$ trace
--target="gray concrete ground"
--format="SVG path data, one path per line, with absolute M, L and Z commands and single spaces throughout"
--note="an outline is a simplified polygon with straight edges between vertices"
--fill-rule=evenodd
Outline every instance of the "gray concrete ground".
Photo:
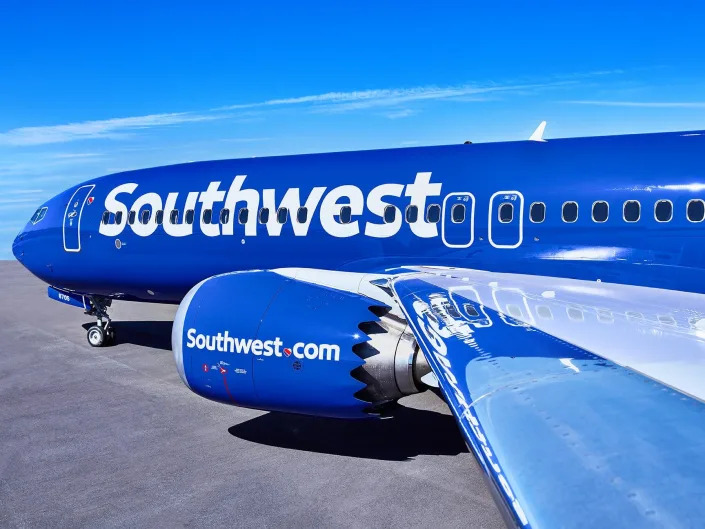
M 118 345 L 95 350 L 88 345 L 82 325 L 91 320 L 79 310 L 47 299 L 45 286 L 15 262 L 0 262 L 0 527 L 476 527 L 505 527 L 476 465 L 466 449 L 445 404 L 431 392 L 401 400 L 406 407 L 396 418 L 383 421 L 350 422 L 253 411 L 210 402 L 190 392 L 177 376 L 170 348 L 170 329 L 175 307 L 116 302 L 111 313 L 116 322 Z

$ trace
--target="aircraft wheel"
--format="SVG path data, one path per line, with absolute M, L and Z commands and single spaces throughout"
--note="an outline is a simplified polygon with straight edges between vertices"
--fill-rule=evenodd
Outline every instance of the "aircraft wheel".
M 115 343 L 115 332 L 114 328 L 110 327 L 109 327 L 107 331 L 106 342 L 107 344 L 114 345 Z
M 106 339 L 106 334 L 102 328 L 94 325 L 89 328 L 87 334 L 87 339 L 89 343 L 92 347 L 101 347 L 105 343 Z

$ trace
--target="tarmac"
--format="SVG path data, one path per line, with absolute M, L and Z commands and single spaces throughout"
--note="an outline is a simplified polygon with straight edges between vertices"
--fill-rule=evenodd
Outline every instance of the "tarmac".
M 256 411 L 211 402 L 192 393 L 179 379 L 172 355 L 169 337 L 176 306 L 115 302 L 110 312 L 117 334 L 117 345 L 95 349 L 88 345 L 85 330 L 92 321 L 81 310 L 47 299 L 46 286 L 16 262 L 0 260 L 0 527 L 351 527 L 434 527 L 505 528 L 476 461 L 468 452 L 444 401 L 430 391 L 402 399 L 400 412 L 389 420 L 347 421 Z

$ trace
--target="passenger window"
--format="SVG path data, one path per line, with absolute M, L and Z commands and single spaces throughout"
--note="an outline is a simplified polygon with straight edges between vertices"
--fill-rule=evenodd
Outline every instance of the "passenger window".
M 478 311 L 476 309 L 472 304 L 468 303 L 467 302 L 464 306 L 465 313 L 470 317 L 478 317 L 479 315 Z
M 465 204 L 454 204 L 451 210 L 451 217 L 453 223 L 462 223 L 465 219 Z
M 687 204 L 687 217 L 690 222 L 702 222 L 705 218 L 705 201 L 698 199 L 692 199 Z
M 638 312 L 628 311 L 625 313 L 628 320 L 633 320 L 631 321 L 638 320 L 643 320 L 644 318 L 643 314 L 642 314 Z
M 571 223 L 576 222 L 578 217 L 578 204 L 573 201 L 568 201 L 563 204 L 562 209 L 562 219 L 564 222 Z
M 677 323 L 674 318 L 670 315 L 657 315 L 657 318 L 660 323 L 673 326 Z
M 202 213 L 202 222 L 205 224 L 211 224 L 212 218 L 212 209 L 204 209 Z
M 544 203 L 540 202 L 533 202 L 530 207 L 530 220 L 534 223 L 540 223 L 544 222 L 545 218 L 545 213 L 546 207 Z
M 350 223 L 351 221 L 351 207 L 349 206 L 342 206 L 340 212 L 340 222 L 344 224 Z
M 246 224 L 248 220 L 249 216 L 249 212 L 248 208 L 243 208 L 239 210 L 238 215 L 238 220 L 239 224 Z
M 123 215 L 123 212 L 121 211 L 119 212 L 117 212 L 115 216 L 115 223 L 117 224 L 121 224 Z
M 418 219 L 418 207 L 414 205 L 409 205 L 406 209 L 405 215 L 407 224 L 408 223 L 413 223 L 417 221 Z
M 308 217 L 308 211 L 306 207 L 300 207 L 297 211 L 297 216 L 296 214 L 297 221 L 300 225 L 306 222 Z
M 177 224 L 178 222 L 179 214 L 179 210 L 171 210 L 169 220 L 170 224 Z
M 143 210 L 141 214 L 141 217 L 140 222 L 143 224 L 147 224 L 149 221 L 151 214 L 152 213 L 148 210 Z
M 582 310 L 572 307 L 568 307 L 567 312 L 568 316 L 571 320 L 578 321 L 583 321 L 584 317 Z
M 602 223 L 607 221 L 609 216 L 609 204 L 604 201 L 597 201 L 593 203 L 592 210 L 592 220 L 598 223 Z
M 288 216 L 288 209 L 286 208 L 279 208 L 277 211 L 277 221 L 279 224 L 283 224 L 287 222 Z
M 553 319 L 552 313 L 549 307 L 547 306 L 541 305 L 536 307 L 536 311 L 539 317 L 543 319 Z
M 396 207 L 391 205 L 385 206 L 383 218 L 385 223 L 392 223 L 395 221 L 396 215 Z
M 185 212 L 185 220 L 188 225 L 193 224 L 194 218 L 194 211 L 195 210 L 191 209 Z
M 436 204 L 432 204 L 428 206 L 426 216 L 426 221 L 430 223 L 435 223 L 439 222 L 441 210 L 440 205 Z
M 513 219 L 513 214 L 514 206 L 510 203 L 506 202 L 499 205 L 498 216 L 500 223 L 510 223 Z
M 229 209 L 225 208 L 220 211 L 220 215 L 219 217 L 220 223 L 224 225 L 229 223 L 229 219 L 230 213 Z
M 109 222 L 110 216 L 110 212 L 106 210 L 103 214 L 102 217 L 102 224 L 107 225 Z
M 259 223 L 264 224 L 268 223 L 269 217 L 269 208 L 261 208 L 259 212 Z
M 626 222 L 637 222 L 640 217 L 640 205 L 639 201 L 632 200 L 630 201 L 625 201 L 623 207 L 623 217 Z
M 129 213 L 128 218 L 128 224 L 133 225 L 135 221 L 136 216 L 136 212 L 133 210 L 132 209 Z
M 673 203 L 669 200 L 660 200 L 656 202 L 654 209 L 654 213 L 655 219 L 659 222 L 668 222 L 672 220 L 673 212 Z
M 606 309 L 597 309 L 597 320 L 603 323 L 613 323 L 614 319 L 613 315 L 612 315 L 611 311 L 610 311 Z
M 507 306 L 507 310 L 508 314 L 514 318 L 518 319 L 522 319 L 523 318 L 523 314 L 521 310 L 518 305 L 512 304 L 508 304 Z
M 163 210 L 157 210 L 155 217 L 155 220 L 157 225 L 161 225 L 163 222 L 163 214 L 164 214 Z

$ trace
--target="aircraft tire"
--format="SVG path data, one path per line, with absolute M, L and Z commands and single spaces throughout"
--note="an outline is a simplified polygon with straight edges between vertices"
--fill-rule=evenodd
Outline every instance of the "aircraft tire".
M 105 343 L 106 339 L 106 335 L 104 331 L 100 326 L 94 325 L 89 328 L 87 332 L 87 339 L 89 343 L 92 347 L 101 347 Z

